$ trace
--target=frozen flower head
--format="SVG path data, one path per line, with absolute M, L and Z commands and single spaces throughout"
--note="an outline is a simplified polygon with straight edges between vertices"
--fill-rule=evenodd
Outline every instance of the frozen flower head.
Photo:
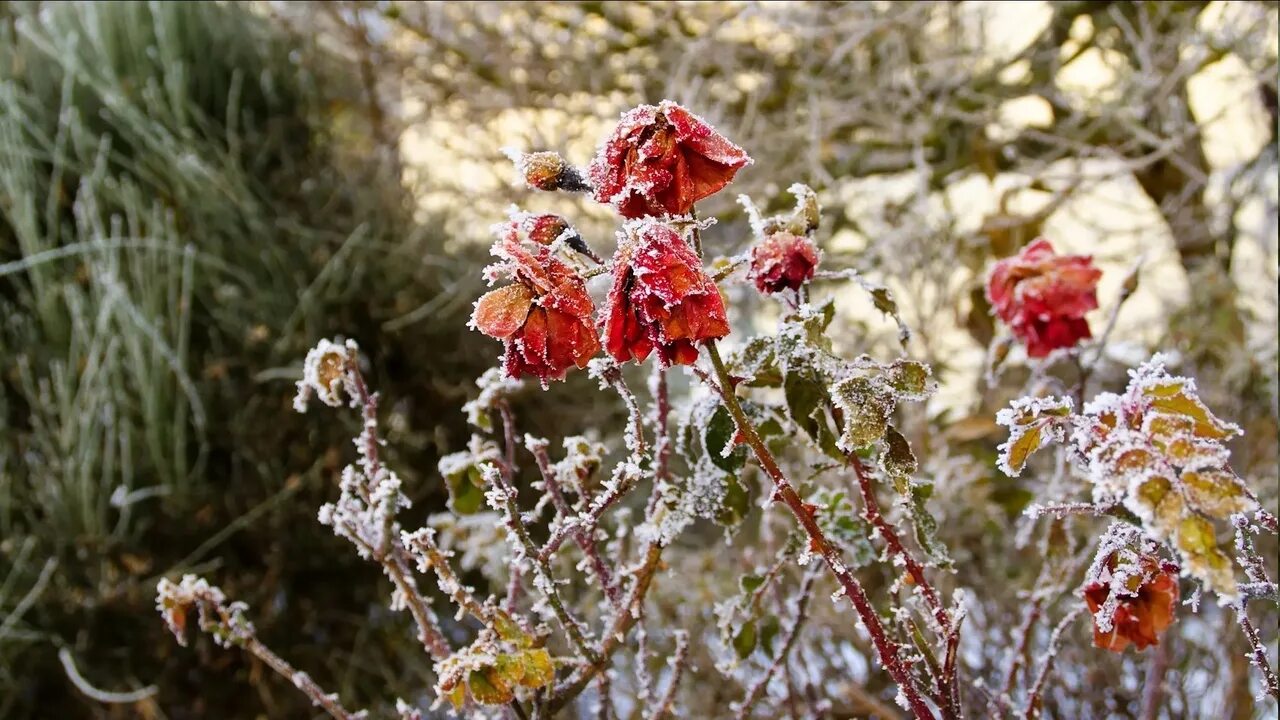
M 342 390 L 350 381 L 349 371 L 356 361 L 358 348 L 354 341 L 348 341 L 344 344 L 323 339 L 309 351 L 304 361 L 303 376 L 296 384 L 297 390 L 294 401 L 294 407 L 299 412 L 305 412 L 308 401 L 313 394 L 328 406 L 337 407 L 342 404 Z M 352 394 L 350 388 L 346 389 L 348 396 Z
M 737 171 L 751 163 L 749 156 L 702 120 L 674 102 L 664 101 L 658 105 L 642 105 L 624 114 L 618 126 L 597 153 L 588 170 L 596 201 L 614 206 L 623 217 L 636 218 L 646 216 L 689 214 L 696 202 L 718 192 L 732 180 Z
M 752 247 L 751 253 L 750 276 L 761 293 L 770 294 L 778 293 L 785 289 L 797 290 L 812 278 L 819 261 L 819 252 L 813 242 L 806 237 L 783 231 L 770 234 L 761 242 Z
M 563 378 L 567 369 L 574 366 L 581 368 L 599 351 L 600 344 L 592 318 L 594 307 L 581 277 L 568 265 L 554 257 L 547 247 L 537 247 L 532 253 L 521 245 L 514 226 L 509 225 L 502 239 L 495 245 L 494 254 L 502 260 L 490 269 L 491 274 L 507 273 L 515 282 L 487 293 L 477 301 L 471 320 L 471 326 L 504 343 L 504 366 L 508 376 L 517 379 L 525 375 L 535 376 L 545 384 L 549 380 Z
M 664 365 L 695 363 L 698 353 L 697 342 L 726 336 L 729 331 L 723 300 L 715 284 L 703 269 L 700 260 L 677 232 L 654 220 L 628 224 L 619 235 L 619 249 L 614 259 L 613 282 L 605 312 L 605 343 L 607 351 L 620 363 L 632 359 L 642 361 L 654 350 Z
M 590 189 L 578 171 L 559 154 L 551 151 L 524 153 L 510 149 L 507 154 L 515 165 L 521 178 L 529 187 L 544 191 L 558 191 L 581 192 Z
M 1158 638 L 1174 621 L 1174 612 L 1179 594 L 1176 565 L 1158 560 L 1153 543 L 1137 539 L 1137 547 L 1121 543 L 1124 536 L 1109 535 L 1103 542 L 1083 590 L 1084 599 L 1093 617 L 1093 640 L 1094 646 L 1121 653 L 1132 643 L 1139 651 L 1158 643 Z
M 582 237 L 565 218 L 557 214 L 548 213 L 523 216 L 519 221 L 529 240 L 543 246 L 554 247 L 557 242 L 561 242 L 573 250 L 590 258 L 598 264 L 604 263 L 586 243 Z
M 1040 238 L 1028 245 L 1016 256 L 999 261 L 993 268 L 987 283 L 987 295 L 996 313 L 1026 345 L 1029 357 L 1044 357 L 1054 350 L 1073 346 L 1082 339 L 1091 338 L 1091 333 L 1085 315 L 1097 307 L 1096 287 L 1101 274 L 1088 256 L 1057 256 L 1048 240 Z

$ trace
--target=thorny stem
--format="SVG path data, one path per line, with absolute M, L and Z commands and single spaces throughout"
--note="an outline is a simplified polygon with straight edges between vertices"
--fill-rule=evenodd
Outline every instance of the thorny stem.
M 535 583 L 546 599 L 575 647 L 588 661 L 595 662 L 599 657 L 585 637 L 577 620 L 570 615 L 558 592 L 556 582 L 546 561 L 541 559 L 538 547 L 534 543 L 522 518 L 517 501 L 517 492 L 503 472 L 493 464 L 485 465 L 487 480 L 494 485 L 505 507 L 505 522 L 520 544 L 526 557 L 532 562 L 534 572 L 541 582 Z
M 1238 623 L 1250 643 L 1253 663 L 1260 669 L 1268 693 L 1280 703 L 1280 681 L 1268 661 L 1265 648 L 1257 631 L 1248 617 L 1246 607 L 1242 601 L 1233 604 Z
M 410 538 L 411 548 L 420 553 L 427 560 L 426 564 L 437 575 L 441 588 L 452 600 L 478 620 L 487 625 L 493 625 L 493 614 L 480 603 L 459 580 L 449 565 L 445 556 L 430 536 L 430 530 L 424 530 L 413 534 Z
M 634 583 L 622 611 L 615 615 L 613 622 L 604 635 L 598 655 L 588 665 L 581 667 L 568 679 L 555 689 L 548 704 L 549 712 L 553 715 L 584 690 L 587 684 L 607 667 L 610 657 L 622 644 L 627 633 L 635 623 L 639 616 L 637 608 L 643 603 L 661 559 L 662 547 L 655 542 L 648 546 L 645 560 L 636 574 Z
M 683 631 L 677 631 L 675 635 L 676 646 L 671 660 L 672 674 L 666 691 L 653 712 L 648 716 L 648 720 L 661 720 L 668 715 L 674 702 L 680 681 L 687 664 L 689 645 L 688 634 Z
M 1001 703 L 1007 702 L 1013 689 L 1019 671 L 1026 656 L 1034 625 L 1041 616 L 1044 602 L 1042 598 L 1035 598 L 1029 607 L 1019 631 L 1018 645 L 1013 654 L 1006 673 L 999 699 Z
M 421 594 L 411 577 L 408 553 L 391 527 L 385 527 L 383 535 L 383 547 L 375 550 L 373 557 L 381 564 L 401 594 L 419 630 L 419 640 L 434 659 L 439 660 L 449 656 L 451 652 L 449 645 L 439 628 L 428 602 Z M 370 392 L 353 352 L 346 358 L 346 371 L 350 375 L 357 402 L 362 407 L 365 471 L 371 481 L 382 472 L 379 451 L 381 440 L 378 434 L 377 395 Z M 362 488 L 365 502 L 369 503 L 368 488 Z M 388 523 L 393 523 L 389 515 Z
M 357 713 L 346 709 L 341 703 L 336 693 L 327 693 L 306 673 L 298 670 L 271 650 L 258 639 L 252 624 L 244 619 L 235 609 L 245 607 L 241 602 L 227 606 L 220 590 L 205 585 L 203 590 L 195 589 L 186 601 L 192 604 L 174 608 L 182 617 L 193 604 L 199 611 L 201 629 L 214 636 L 217 641 L 225 646 L 234 645 L 243 649 L 266 664 L 277 674 L 293 685 L 336 720 L 360 720 L 366 716 L 364 712 Z M 182 622 L 174 630 L 178 635 L 179 643 L 186 644 L 181 634 Z M 218 619 L 215 623 L 208 619 L 216 615 Z
M 836 547 L 828 540 L 816 521 L 812 507 L 803 501 L 783 473 L 734 394 L 730 376 L 714 340 L 707 340 L 706 346 L 719 383 L 718 389 L 745 442 L 752 448 L 762 468 L 775 485 L 775 497 L 787 505 L 808 536 L 811 551 L 820 554 L 850 600 L 871 637 L 881 662 L 898 686 L 916 718 L 935 718 L 934 714 L 917 690 L 909 671 L 899 654 L 899 644 L 886 634 L 884 627 L 863 588 L 844 563 Z
M 891 554 L 899 559 L 905 566 L 916 587 L 920 590 L 946 641 L 943 669 L 943 674 L 937 679 L 945 717 L 956 717 L 959 713 L 952 691 L 955 684 L 955 659 L 958 648 L 959 632 L 951 616 L 941 602 L 936 591 L 926 576 L 922 565 L 903 545 L 894 527 L 883 515 L 879 508 L 869 474 L 856 453 L 849 453 L 847 457 L 856 475 L 866 517 L 879 532 Z M 838 422 L 842 422 L 839 409 L 835 408 Z
M 590 506 L 585 513 L 575 518 L 569 518 L 558 526 L 536 555 L 540 561 L 547 562 L 559 548 L 579 527 L 592 534 L 604 513 L 635 487 L 637 478 L 627 475 L 624 482 L 620 483 L 610 492 L 592 498 Z
M 749 689 L 743 701 L 739 706 L 735 716 L 736 720 L 744 720 L 749 717 L 753 707 L 763 695 L 772 677 L 786 661 L 792 650 L 807 616 L 807 608 L 812 596 L 813 585 L 817 574 L 810 569 L 805 575 L 795 603 L 795 615 L 788 629 L 781 648 L 765 672 Z
M 583 552 L 605 595 L 616 610 L 620 608 L 623 598 L 613 579 L 611 570 L 600 554 L 595 539 L 595 523 L 584 526 L 574 521 L 574 514 L 565 497 L 550 462 L 546 448 L 546 442 L 540 440 L 527 443 L 534 457 L 549 495 L 556 510 L 563 522 L 572 522 L 572 533 L 576 542 Z
M 1081 606 L 1075 608 L 1062 619 L 1051 634 L 1045 656 L 1034 683 L 1028 695 L 1023 714 L 1024 720 L 1033 720 L 1040 716 L 1043 690 L 1059 650 L 1059 644 L 1061 636 L 1074 621 L 1085 612 L 1085 608 Z

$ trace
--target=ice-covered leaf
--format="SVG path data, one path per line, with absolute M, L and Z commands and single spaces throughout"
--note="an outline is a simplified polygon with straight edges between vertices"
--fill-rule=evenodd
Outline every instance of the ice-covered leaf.
M 1168 381 L 1148 384 L 1143 389 L 1143 394 L 1149 402 L 1152 410 L 1188 418 L 1194 422 L 1192 431 L 1196 437 L 1214 440 L 1223 440 L 1241 433 L 1239 428 L 1233 424 L 1224 422 L 1215 417 L 1194 392 L 1194 385 L 1184 378 L 1173 378 Z
M 1188 502 L 1198 511 L 1215 518 L 1225 519 L 1236 513 L 1253 509 L 1256 505 L 1255 501 L 1248 495 L 1244 486 L 1234 475 L 1222 470 L 1206 470 L 1198 472 L 1188 471 L 1182 474 L 1181 483 Z
M 745 464 L 747 457 L 747 447 L 735 445 L 736 427 L 731 415 L 725 407 L 719 406 L 712 415 L 703 432 L 704 449 L 707 457 L 715 466 L 731 474 L 738 472 Z
M 554 664 L 548 651 L 544 648 L 536 648 L 522 651 L 514 656 L 520 670 L 520 676 L 518 682 L 521 686 L 533 689 L 544 687 L 554 681 Z
M 888 390 L 866 377 L 851 377 L 834 384 L 830 389 L 833 401 L 843 414 L 843 429 L 837 445 L 846 452 L 853 452 L 868 446 L 877 441 L 883 436 L 888 426 L 888 418 L 894 407 L 894 398 Z
M 1179 524 L 1176 544 L 1179 549 L 1184 569 L 1192 575 L 1203 581 L 1206 586 L 1224 596 L 1231 597 L 1237 593 L 1237 583 L 1230 558 L 1218 547 L 1212 522 L 1197 516 L 1187 516 Z
M 871 528 L 858 514 L 843 492 L 820 489 L 809 498 L 818 507 L 817 520 L 826 535 L 844 550 L 844 556 L 849 566 L 854 569 L 872 564 L 877 560 L 877 553 L 870 541 Z
M 484 496 L 484 481 L 474 455 L 470 452 L 460 452 L 446 456 L 439 462 L 440 470 L 445 480 L 449 496 L 448 505 L 453 512 L 460 515 L 474 514 L 486 508 L 486 502 Z
M 749 574 L 739 578 L 739 586 L 741 591 L 745 594 L 749 594 L 753 593 L 763 585 L 765 578 L 760 575 Z
M 952 561 L 945 546 L 937 536 L 937 520 L 928 512 L 927 503 L 933 492 L 933 483 L 922 483 L 911 486 L 910 503 L 910 513 L 917 542 L 932 564 L 938 567 L 947 568 L 951 567 Z
M 918 462 L 906 438 L 894 426 L 889 426 L 885 434 L 882 451 L 880 457 L 880 466 L 882 470 L 892 481 L 897 493 L 907 495 L 911 477 L 918 471 Z
M 778 362 L 774 339 L 770 337 L 757 337 L 750 340 L 734 358 L 731 366 L 735 375 L 748 378 L 744 383 L 751 387 L 776 387 L 782 383 L 782 375 Z
M 514 698 L 513 688 L 503 680 L 497 669 L 492 667 L 487 667 L 477 670 L 472 670 L 468 676 L 467 686 L 473 699 L 480 704 L 489 705 L 504 705 Z
M 899 359 L 887 367 L 885 374 L 885 379 L 901 399 L 920 401 L 927 399 L 934 389 L 931 369 L 927 364 L 915 361 Z
M 999 446 L 999 468 L 1009 477 L 1018 477 L 1032 454 L 1050 442 L 1063 440 L 1064 434 L 1064 422 L 1070 415 L 1073 405 L 1069 398 L 1023 398 L 1014 401 L 1009 407 L 997 413 L 996 423 L 1010 428 L 1010 435 L 1007 441 Z
M 746 516 L 750 509 L 750 495 L 743 483 L 736 476 L 728 475 L 725 480 L 725 491 L 715 518 L 716 522 L 722 525 L 733 527 L 737 526 Z

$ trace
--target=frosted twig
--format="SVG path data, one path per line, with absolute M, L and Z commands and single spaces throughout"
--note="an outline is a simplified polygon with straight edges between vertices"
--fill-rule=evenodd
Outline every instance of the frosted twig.
M 587 640 L 579 623 L 568 611 L 557 589 L 557 585 L 548 563 L 540 558 L 539 549 L 533 541 L 521 515 L 517 500 L 517 492 L 502 470 L 492 463 L 486 463 L 481 469 L 487 483 L 493 487 L 491 494 L 501 506 L 505 522 L 525 555 L 531 562 L 536 579 L 535 585 L 547 601 L 577 651 L 588 661 L 595 663 L 600 656 Z
M 174 583 L 166 578 L 161 579 L 157 587 L 157 609 L 180 644 L 186 645 L 185 629 L 188 612 L 197 610 L 200 629 L 210 635 L 222 647 L 240 647 L 259 659 L 309 697 L 315 705 L 337 720 L 362 720 L 368 716 L 364 711 L 354 712 L 348 710 L 340 703 L 337 693 L 326 693 L 307 673 L 299 671 L 272 651 L 257 638 L 254 626 L 244 615 L 248 607 L 242 602 L 227 603 L 225 596 L 220 589 L 193 575 L 185 575 L 179 583 Z
M 94 686 L 86 679 L 81 674 L 75 664 L 74 658 L 69 648 L 63 647 L 58 650 L 58 657 L 68 678 L 77 689 L 87 697 L 97 702 L 108 704 L 124 704 L 140 702 L 153 696 L 159 691 L 156 685 L 149 685 L 129 692 L 114 692 L 102 690 Z
M 765 672 L 749 689 L 743 701 L 738 706 L 735 716 L 736 720 L 743 720 L 749 716 L 752 709 L 764 693 L 772 677 L 787 660 L 807 617 L 807 608 L 812 596 L 812 588 L 817 576 L 812 568 L 806 572 L 800 589 L 796 597 L 794 617 L 787 631 L 780 649 Z
M 615 609 L 620 609 L 623 598 L 613 579 L 611 570 L 600 555 L 595 539 L 595 522 L 584 525 L 577 522 L 566 523 L 576 542 L 583 552 L 605 595 Z M 533 455 L 547 491 L 557 512 L 563 520 L 569 520 L 574 513 L 565 498 L 547 453 L 545 441 L 527 441 L 526 445 Z M 542 557 L 541 550 L 537 556 Z
M 1051 634 L 1046 650 L 1034 683 L 1029 692 L 1023 712 L 1024 720 L 1032 720 L 1039 717 L 1042 709 L 1041 696 L 1059 650 L 1060 639 L 1065 630 L 1079 617 L 1086 612 L 1086 608 L 1082 606 L 1077 606 L 1060 621 Z
M 1249 618 L 1243 600 L 1232 604 L 1239 624 L 1249 642 L 1251 648 L 1252 662 L 1261 672 L 1267 693 L 1280 703 L 1280 683 L 1267 658 L 1266 650 L 1258 633 Z
M 676 646 L 670 662 L 672 672 L 667 689 L 653 712 L 648 716 L 648 720 L 661 720 L 668 715 L 674 702 L 680 680 L 687 664 L 689 647 L 688 634 L 683 631 L 676 631 L 675 636 Z

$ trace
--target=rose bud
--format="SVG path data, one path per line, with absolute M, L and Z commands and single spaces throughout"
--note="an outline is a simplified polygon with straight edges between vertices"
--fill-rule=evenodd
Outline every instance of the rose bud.
M 512 150 L 507 152 L 524 182 L 530 187 L 544 191 L 554 191 L 583 192 L 591 189 L 577 169 L 570 164 L 558 153 L 551 151 L 527 153 Z
M 696 202 L 719 191 L 731 181 L 738 170 L 752 162 L 748 155 L 702 120 L 674 102 L 664 101 L 658 105 L 642 105 L 624 114 L 619 124 L 595 156 L 588 171 L 596 201 L 614 206 L 623 217 L 636 218 L 645 216 L 682 215 L 690 213 Z
M 785 232 L 778 232 L 770 235 L 752 247 L 749 274 L 760 292 L 768 294 L 778 293 L 785 289 L 797 290 L 812 278 L 819 260 L 819 252 L 813 242 L 805 237 Z
M 566 245 L 575 251 L 588 257 L 598 264 L 603 265 L 603 261 L 586 243 L 579 233 L 561 216 L 554 214 L 542 214 L 528 217 L 524 222 L 527 235 L 531 241 L 548 247 L 558 240 L 563 240 Z

